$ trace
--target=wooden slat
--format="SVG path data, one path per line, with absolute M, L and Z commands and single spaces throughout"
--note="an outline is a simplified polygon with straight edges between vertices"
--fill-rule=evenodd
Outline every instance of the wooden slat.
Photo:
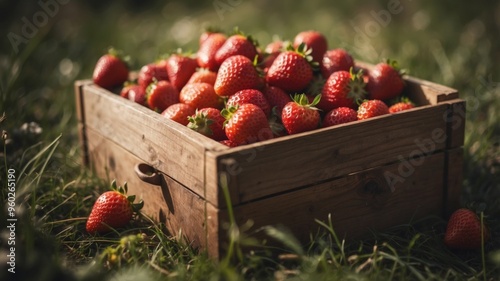
M 206 201 L 176 181 L 166 175 L 162 175 L 161 186 L 147 183 L 140 180 L 134 172 L 134 166 L 143 161 L 109 140 L 103 137 L 92 129 L 88 129 L 89 143 L 89 156 L 92 164 L 90 168 L 94 170 L 100 177 L 109 181 L 116 179 L 118 184 L 128 183 L 128 193 L 131 195 L 135 194 L 137 199 L 144 199 L 144 205 L 142 212 L 158 222 L 163 222 L 171 234 L 175 236 L 181 234 L 182 238 L 189 242 L 194 248 L 200 247 L 204 249 L 207 245 L 206 224 L 210 225 L 212 230 L 214 227 L 216 215 L 205 216 L 205 207 Z M 211 239 L 217 240 L 217 237 L 211 237 Z
M 234 214 L 239 225 L 243 224 L 250 220 L 254 222 L 253 231 L 265 225 L 285 225 L 304 243 L 309 242 L 310 234 L 315 234 L 319 226 L 313 219 L 326 221 L 328 214 L 332 215 L 334 229 L 339 237 L 351 239 L 358 238 L 368 234 L 370 230 L 382 230 L 400 224 L 404 224 L 429 215 L 441 215 L 443 208 L 443 174 L 435 171 L 443 171 L 445 154 L 441 152 L 422 159 L 417 164 L 399 162 L 394 164 L 364 171 L 346 176 L 339 179 L 276 196 L 234 207 Z M 220 211 L 221 223 L 223 218 L 227 216 L 227 211 Z M 396 182 L 386 178 L 399 178 Z M 407 164 L 413 165 L 409 170 Z M 221 241 L 221 248 L 225 244 Z
M 460 207 L 460 202 L 463 183 L 464 162 L 463 157 L 463 148 L 459 147 L 446 151 L 445 182 L 444 188 L 445 192 L 444 213 L 443 212 L 444 217 L 448 217 L 454 211 Z
M 204 181 L 205 149 L 216 150 L 227 149 L 227 147 L 192 131 L 188 128 L 165 118 L 149 109 L 115 95 L 94 85 L 88 85 L 83 88 L 84 102 L 85 125 L 118 144 L 150 165 L 175 179 L 192 190 L 200 196 L 204 196 Z
M 443 102 L 459 98 L 459 95 L 457 90 L 435 83 L 413 77 L 408 76 L 405 77 L 406 87 L 404 93 L 408 95 L 414 102 L 420 105 L 425 104 L 429 104 L 434 105 Z
M 220 194 L 217 187 L 219 172 L 213 168 L 213 162 L 232 162 L 230 171 L 233 175 L 229 187 L 232 192 L 237 192 L 237 204 L 276 194 L 367 169 L 384 165 L 397 161 L 401 158 L 409 158 L 423 152 L 427 154 L 446 148 L 446 121 L 443 115 L 448 108 L 448 104 L 432 106 L 420 107 L 403 113 L 383 116 L 358 122 L 354 124 L 347 124 L 263 142 L 257 144 L 234 148 L 225 152 L 207 152 L 207 194 Z M 220 195 L 216 201 L 210 201 L 218 206 L 225 205 Z
M 448 141 L 447 145 L 449 149 L 453 148 L 462 147 L 464 143 L 465 134 L 466 112 L 466 105 L 465 100 L 459 99 L 443 102 L 444 103 L 450 103 L 450 107 L 446 115 L 448 126 Z

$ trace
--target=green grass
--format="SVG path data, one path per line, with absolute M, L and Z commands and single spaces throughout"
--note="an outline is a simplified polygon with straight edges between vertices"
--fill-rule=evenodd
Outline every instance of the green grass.
M 389 1 L 378 1 L 369 5 L 360 1 L 337 3 L 317 0 L 283 5 L 283 1 L 232 1 L 239 4 L 219 15 L 210 0 L 201 5 L 194 1 L 171 1 L 167 4 L 157 1 L 102 4 L 98 1 L 74 1 L 60 6 L 59 12 L 16 52 L 8 39 L 0 41 L 0 113 L 5 112 L 6 118 L 0 125 L 8 134 L 8 142 L 1 146 L 0 182 L 5 186 L 8 168 L 16 170 L 16 280 L 79 280 L 268 280 L 500 280 L 500 222 L 500 137 L 500 101 L 500 51 L 499 29 L 494 11 L 500 8 L 494 0 L 474 5 L 463 2 L 401 1 L 402 12 L 392 15 L 391 21 L 363 44 L 357 42 L 354 26 L 362 27 L 373 19 L 369 14 L 386 8 Z M 359 59 L 374 63 L 385 57 L 395 58 L 414 76 L 456 88 L 467 102 L 464 178 L 461 204 L 483 205 L 494 238 L 485 245 L 485 263 L 481 251 L 450 251 L 441 243 L 446 221 L 439 217 L 429 217 L 373 234 L 369 239 L 346 242 L 336 235 L 332 223 L 318 223 L 319 231 L 311 230 L 311 244 L 301 246 L 289 232 L 275 225 L 259 230 L 266 233 L 269 240 L 276 240 L 283 248 L 278 250 L 258 241 L 243 227 L 231 230 L 233 247 L 220 262 L 215 262 L 167 233 L 163 225 L 153 223 L 146 217 L 140 216 L 127 228 L 102 236 L 91 237 L 84 231 L 85 220 L 95 199 L 109 185 L 81 166 L 74 101 L 73 84 L 75 80 L 90 78 L 96 60 L 108 46 L 115 46 L 133 56 L 136 68 L 177 47 L 195 50 L 201 25 L 216 25 L 228 31 L 235 26 L 255 36 L 264 47 L 276 34 L 287 40 L 303 29 L 316 29 L 327 35 L 331 47 L 345 47 Z M 0 3 L 0 10 L 4 12 L 1 28 L 3 39 L 11 32 L 21 34 L 23 17 L 31 19 L 42 7 L 5 1 Z M 20 129 L 24 122 L 39 123 L 42 133 L 27 132 Z M 0 261 L 4 264 L 9 248 L 2 237 Z M 243 253 L 239 249 L 248 244 L 255 245 L 255 252 Z M 12 280 L 11 275 L 2 267 L 2 280 Z M 7 212 L 2 210 L 0 219 L 6 222 Z M 7 199 L 7 191 L 2 187 L 2 197 Z M 4 230 L 1 237 L 10 234 Z

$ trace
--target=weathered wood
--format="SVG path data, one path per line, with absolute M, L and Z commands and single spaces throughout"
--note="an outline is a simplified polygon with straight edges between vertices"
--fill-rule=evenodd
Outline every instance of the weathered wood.
M 223 150 L 229 148 L 193 131 L 188 128 L 170 120 L 149 109 L 110 93 L 94 85 L 84 87 L 83 93 L 84 109 L 86 126 L 94 130 L 103 136 L 119 144 L 128 151 L 139 157 L 146 163 L 177 180 L 202 197 L 204 193 L 205 150 Z
M 463 185 L 463 171 L 464 167 L 463 163 L 463 147 L 455 148 L 446 151 L 446 160 L 444 185 L 445 195 L 445 207 L 443 211 L 444 217 L 448 217 L 454 211 L 460 207 L 461 194 Z
M 465 135 L 466 111 L 466 104 L 464 100 L 460 99 L 455 99 L 442 103 L 449 103 L 450 107 L 444 118 L 446 118 L 448 126 L 448 136 L 447 147 L 451 149 L 463 146 L 464 142 Z
M 212 168 L 214 161 L 219 162 L 223 161 L 232 163 L 228 169 L 232 180 L 229 184 L 231 192 L 238 192 L 232 198 L 237 197 L 236 202 L 242 203 L 284 192 L 300 187 L 313 184 L 334 178 L 395 162 L 402 158 L 408 158 L 421 154 L 430 154 L 446 148 L 446 120 L 442 117 L 449 107 L 448 103 L 437 105 L 420 107 L 402 114 L 393 114 L 360 121 L 355 124 L 345 124 L 244 146 L 221 152 L 207 151 L 207 194 L 221 194 L 218 190 L 218 171 Z M 224 206 L 223 198 L 219 197 L 215 206 Z
M 118 184 L 128 183 L 128 193 L 136 195 L 138 199 L 144 200 L 144 205 L 142 212 L 158 222 L 163 222 L 172 235 L 179 236 L 194 247 L 208 248 L 206 224 L 213 228 L 217 216 L 213 214 L 205 215 L 206 201 L 170 177 L 161 174 L 161 185 L 153 185 L 140 180 L 134 171 L 135 165 L 143 161 L 113 142 L 91 129 L 87 128 L 89 139 L 89 154 L 91 166 L 98 176 L 109 181 L 116 179 Z M 209 210 L 214 212 L 213 208 Z
M 395 225 L 410 223 L 414 220 L 430 215 L 441 215 L 443 208 L 443 174 L 445 155 L 441 152 L 421 159 L 417 161 L 400 162 L 352 174 L 324 183 L 256 201 L 234 207 L 233 211 L 237 221 L 240 226 L 249 220 L 253 221 L 253 227 L 250 232 L 267 225 L 285 225 L 304 243 L 309 242 L 310 233 L 315 233 L 320 226 L 313 219 L 325 221 L 331 213 L 334 229 L 339 237 L 348 239 L 359 238 L 368 234 L 372 230 L 382 230 Z M 387 177 L 399 177 L 402 179 L 394 184 Z M 227 218 L 227 211 L 220 211 L 220 219 Z M 413 166 L 408 170 L 407 165 Z

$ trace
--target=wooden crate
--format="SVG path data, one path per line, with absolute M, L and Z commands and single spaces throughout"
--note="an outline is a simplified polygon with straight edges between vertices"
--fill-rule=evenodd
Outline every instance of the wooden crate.
M 301 241 L 308 242 L 310 233 L 316 232 L 319 226 L 314 220 L 326 220 L 330 213 L 337 235 L 348 238 L 366 234 L 371 230 L 380 230 L 429 215 L 444 215 L 457 207 L 462 183 L 462 160 L 465 118 L 465 102 L 459 98 L 457 90 L 408 76 L 404 93 L 420 106 L 403 112 L 233 148 L 226 147 L 154 112 L 97 86 L 89 80 L 77 81 L 75 85 L 80 137 L 84 156 L 84 164 L 93 169 L 100 177 L 128 182 L 129 192 L 145 200 L 144 213 L 165 224 L 172 234 L 180 234 L 196 247 L 206 249 L 210 255 L 217 258 L 225 253 L 227 232 L 224 226 L 228 218 L 228 210 L 220 184 L 221 175 L 228 177 L 228 189 L 236 221 L 241 224 L 253 220 L 255 229 L 261 226 L 281 224 L 287 226 Z

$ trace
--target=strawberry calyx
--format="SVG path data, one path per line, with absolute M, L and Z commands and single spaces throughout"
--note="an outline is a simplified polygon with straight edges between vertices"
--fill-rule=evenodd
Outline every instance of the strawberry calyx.
M 407 74 L 407 70 L 405 69 L 400 68 L 399 63 L 398 64 L 397 60 L 393 60 L 388 58 L 383 61 L 390 66 L 401 76 Z
M 224 128 L 225 127 L 233 115 L 238 110 L 239 106 L 237 105 L 233 106 L 231 106 L 227 107 L 222 110 L 221 111 L 221 115 L 226 119 L 223 124 Z
M 246 38 L 246 40 L 250 42 L 256 47 L 260 46 L 258 40 L 254 38 L 250 35 L 245 34 L 244 32 L 240 30 L 238 26 L 235 26 L 231 35 L 240 35 Z
M 114 191 L 126 196 L 127 200 L 130 204 L 134 212 L 137 212 L 142 209 L 144 205 L 144 201 L 141 199 L 138 203 L 134 203 L 135 199 L 136 199 L 136 195 L 127 195 L 128 190 L 128 186 L 126 181 L 123 185 L 124 186 L 118 186 L 116 182 L 116 180 L 113 180 L 110 187 L 112 191 Z
M 353 68 L 351 67 L 349 71 L 350 75 L 350 79 L 348 87 L 349 88 L 348 97 L 355 101 L 358 105 L 362 103 L 365 99 L 367 92 L 365 88 L 366 84 L 364 81 L 363 76 L 363 70 L 361 69 L 357 72 L 355 73 Z
M 213 132 L 209 125 L 212 125 L 214 121 L 211 119 L 209 119 L 207 113 L 196 110 L 196 112 L 194 116 L 192 116 L 188 117 L 189 122 L 188 127 L 189 128 L 198 132 L 204 135 L 210 136 L 213 135 Z
M 294 48 L 292 43 L 290 42 L 286 45 L 285 50 L 288 51 L 292 51 L 296 53 L 305 58 L 308 63 L 310 64 L 314 71 L 318 70 L 319 68 L 319 63 L 313 60 L 313 58 L 312 53 L 313 49 L 309 47 L 304 43 L 298 44 L 300 45 L 296 47 L 298 48 Z
M 109 47 L 107 53 L 109 55 L 119 59 L 121 61 L 126 65 L 126 67 L 130 69 L 131 62 L 131 58 L 130 56 L 125 54 L 122 50 L 117 49 L 113 47 Z
M 303 107 L 306 107 L 315 110 L 319 110 L 316 106 L 319 102 L 321 98 L 321 94 L 316 95 L 313 100 L 313 101 L 310 102 L 308 96 L 304 93 L 300 94 L 295 94 L 292 98 L 293 101 L 299 105 Z

